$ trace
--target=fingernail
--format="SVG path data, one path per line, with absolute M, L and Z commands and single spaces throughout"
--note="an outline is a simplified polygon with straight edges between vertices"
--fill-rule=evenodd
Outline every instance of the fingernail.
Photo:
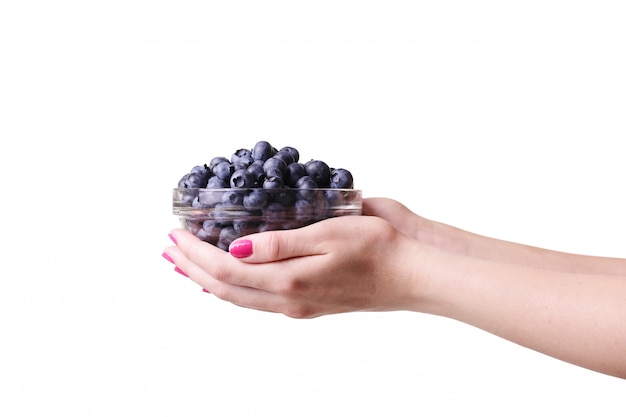
M 202 291 L 206 293 L 209 293 L 210 295 L 210 291 L 206 290 L 208 289 L 203 288 Z
M 172 258 L 168 253 L 164 252 L 163 252 L 162 256 L 167 260 L 172 263 L 174 263 L 173 259 Z
M 182 275 L 186 277 L 188 277 L 188 275 L 177 266 L 173 269 L 177 272 Z
M 250 256 L 252 253 L 253 246 L 251 240 L 243 239 L 242 240 L 238 240 L 232 243 L 229 248 L 231 255 L 237 258 L 244 258 Z
M 170 233 L 168 234 L 169 238 L 173 241 L 173 243 L 177 245 L 178 243 L 175 237 L 172 233 Z

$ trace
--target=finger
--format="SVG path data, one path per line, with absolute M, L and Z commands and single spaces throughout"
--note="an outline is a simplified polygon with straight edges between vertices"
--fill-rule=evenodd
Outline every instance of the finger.
M 204 291 L 212 294 L 220 299 L 241 307 L 270 312 L 281 312 L 281 305 L 285 303 L 280 301 L 280 297 L 272 293 L 254 288 L 237 285 L 217 280 L 212 277 L 203 269 L 194 263 L 187 259 L 181 250 L 178 246 L 170 246 L 164 250 L 163 257 L 175 265 L 175 270 L 201 286 Z
M 188 231 L 181 229 L 174 229 L 168 234 L 176 246 L 167 252 L 173 259 L 177 266 L 192 277 L 203 277 L 205 274 L 212 278 L 227 282 L 233 282 L 231 277 L 244 274 L 241 270 L 242 264 L 236 261 L 223 250 L 215 246 L 201 240 Z
M 232 256 L 248 263 L 263 263 L 274 262 L 298 257 L 325 254 L 324 243 L 333 227 L 328 223 L 335 219 L 330 219 L 297 229 L 273 231 L 253 234 L 234 240 L 229 247 L 229 251 Z
M 209 282 L 214 280 L 209 274 L 200 267 L 188 259 L 178 246 L 170 246 L 165 249 L 163 253 L 163 257 L 174 265 L 174 271 L 190 279 L 205 288 Z
M 393 227 L 410 237 L 415 238 L 422 224 L 422 218 L 417 215 L 404 205 L 394 200 L 386 198 L 369 198 L 363 200 L 363 214 L 369 216 L 375 216 L 383 219 L 389 222 Z
M 206 271 L 187 258 L 178 246 L 170 246 L 163 251 L 163 256 L 169 261 L 175 264 L 180 273 L 186 276 L 201 286 L 205 291 L 210 293 L 222 300 L 241 307 L 268 312 L 279 313 L 296 318 L 309 318 L 315 316 L 318 309 L 306 303 L 296 301 L 276 292 L 231 283 L 215 279 Z M 240 266 L 253 266 L 240 263 Z M 270 282 L 277 283 L 275 278 Z M 275 273 L 271 276 L 276 277 Z
M 173 262 L 193 280 L 221 298 L 233 301 L 227 293 L 220 295 L 227 289 L 219 285 L 215 281 L 231 285 L 263 290 L 272 293 L 277 293 L 281 291 L 281 286 L 284 278 L 293 275 L 293 266 L 279 265 L 274 263 L 258 264 L 243 263 L 239 261 L 227 252 L 199 239 L 192 234 L 182 229 L 174 229 L 170 233 L 172 239 L 177 245 L 165 250 Z

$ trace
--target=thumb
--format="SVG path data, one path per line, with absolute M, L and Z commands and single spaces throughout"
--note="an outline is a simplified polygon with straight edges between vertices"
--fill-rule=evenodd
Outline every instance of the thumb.
M 267 231 L 253 234 L 237 239 L 230 244 L 229 251 L 232 256 L 248 263 L 262 263 L 278 261 L 291 258 L 321 253 L 316 242 L 320 242 L 322 239 L 315 239 L 315 225 L 311 225 L 303 228 L 289 230 L 271 231 Z
M 363 213 L 364 215 L 380 217 L 388 221 L 400 218 L 403 219 L 408 215 L 413 213 L 404 205 L 395 200 L 387 198 L 368 198 L 363 200 Z

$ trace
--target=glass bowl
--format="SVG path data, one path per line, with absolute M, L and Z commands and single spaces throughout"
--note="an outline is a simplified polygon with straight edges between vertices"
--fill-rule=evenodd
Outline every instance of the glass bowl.
M 198 188 L 174 188 L 173 193 L 173 214 L 178 216 L 182 228 L 192 233 L 200 239 L 227 251 L 231 242 L 237 238 L 253 233 L 271 230 L 282 230 L 303 227 L 325 219 L 341 216 L 362 214 L 362 191 L 353 189 L 319 188 L 306 189 L 290 188 L 269 189 L 257 188 L 224 188 L 220 189 Z

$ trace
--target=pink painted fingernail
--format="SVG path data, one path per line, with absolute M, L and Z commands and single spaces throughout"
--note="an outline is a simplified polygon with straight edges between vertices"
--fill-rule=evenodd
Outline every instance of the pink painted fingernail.
M 206 293 L 209 293 L 210 295 L 210 291 L 209 291 L 205 288 L 203 288 L 202 291 Z
M 168 253 L 164 252 L 163 252 L 162 256 L 167 260 L 172 263 L 174 263 L 173 259 L 172 258 Z
M 244 258 L 250 256 L 252 253 L 253 245 L 251 240 L 243 239 L 242 240 L 238 240 L 232 243 L 229 248 L 231 255 L 237 258 Z
M 186 277 L 190 277 L 188 275 L 177 266 L 173 269 L 177 272 L 182 275 Z
M 172 233 L 170 233 L 168 234 L 169 238 L 173 241 L 173 243 L 177 245 L 178 243 L 175 237 Z

